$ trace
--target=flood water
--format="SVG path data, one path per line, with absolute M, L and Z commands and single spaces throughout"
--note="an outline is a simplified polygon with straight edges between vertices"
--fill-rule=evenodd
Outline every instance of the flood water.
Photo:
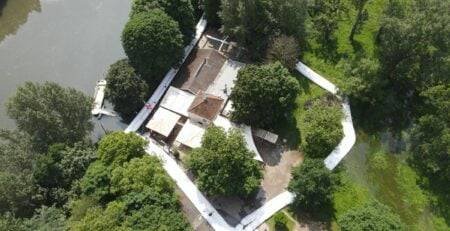
M 128 18 L 131 0 L 0 0 L 0 128 L 15 128 L 14 122 L 7 117 L 4 106 L 6 99 L 14 93 L 17 87 L 26 81 L 33 81 L 38 82 L 53 81 L 65 86 L 73 87 L 87 94 L 92 96 L 96 81 L 104 77 L 105 72 L 110 64 L 125 56 L 120 40 L 120 34 Z M 120 128 L 124 126 L 115 119 L 105 117 L 100 121 L 94 120 L 97 127 L 96 131 L 99 132 L 100 122 L 107 130 Z

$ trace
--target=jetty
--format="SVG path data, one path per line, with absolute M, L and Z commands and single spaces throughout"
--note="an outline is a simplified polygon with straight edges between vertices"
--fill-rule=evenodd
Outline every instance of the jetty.
M 91 112 L 92 115 L 96 116 L 104 114 L 104 115 L 115 116 L 115 113 L 103 109 L 103 105 L 105 93 L 106 84 L 107 84 L 106 80 L 103 79 L 98 81 L 95 87 L 94 98 L 94 100 Z

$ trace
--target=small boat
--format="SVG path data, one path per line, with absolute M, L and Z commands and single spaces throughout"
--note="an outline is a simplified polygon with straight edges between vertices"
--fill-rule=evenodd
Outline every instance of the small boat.
M 94 98 L 93 106 L 92 107 L 91 114 L 95 116 L 100 114 L 104 114 L 102 112 L 103 103 L 105 94 L 106 83 L 107 84 L 106 80 L 103 79 L 98 81 L 95 87 Z

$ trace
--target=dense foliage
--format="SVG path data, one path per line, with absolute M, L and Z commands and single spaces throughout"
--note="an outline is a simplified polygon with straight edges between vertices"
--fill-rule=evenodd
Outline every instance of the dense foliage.
M 324 99 L 320 99 L 312 102 L 309 108 L 307 108 L 302 122 L 303 125 L 302 130 L 302 149 L 308 157 L 319 158 L 323 158 L 330 154 L 330 153 L 339 143 L 343 136 L 341 121 L 343 115 L 339 104 L 333 101 L 328 102 Z
M 256 192 L 259 187 L 262 176 L 261 170 L 258 162 L 252 158 L 256 155 L 247 149 L 246 144 L 243 137 L 238 130 L 232 130 L 227 134 L 222 128 L 216 127 L 209 127 L 206 131 L 202 140 L 202 147 L 192 150 L 188 163 L 189 168 L 196 177 L 199 188 L 204 192 L 209 195 L 240 196 L 246 197 Z
M 331 207 L 332 197 L 333 191 L 338 182 L 337 177 L 329 170 L 325 166 L 322 159 L 307 159 L 299 166 L 295 167 L 292 171 L 292 178 L 288 186 L 289 191 L 295 194 L 295 198 L 292 206 L 298 211 L 315 212 L 326 210 Z
M 159 159 L 155 157 L 146 155 L 143 156 L 145 141 L 137 135 L 117 132 L 108 135 L 101 140 L 99 146 L 99 159 L 90 166 L 80 183 L 80 195 L 70 203 L 70 210 L 72 215 L 69 221 L 70 229 L 75 230 L 140 230 L 144 229 L 157 230 L 189 230 L 189 226 L 181 212 L 172 180 L 167 176 Z
M 270 128 L 274 126 L 281 120 L 286 119 L 286 114 L 291 112 L 294 107 L 296 97 L 300 90 L 299 85 L 296 79 L 290 75 L 289 71 L 278 62 L 277 63 L 260 66 L 253 65 L 249 65 L 239 70 L 235 85 L 231 93 L 230 98 L 233 102 L 233 106 L 234 110 L 232 114 L 232 119 L 236 121 L 257 127 L 266 128 Z
M 127 120 L 131 119 L 133 115 L 135 115 L 144 104 L 149 92 L 148 85 L 140 78 L 136 74 L 133 67 L 129 63 L 127 59 L 123 59 L 118 61 L 110 66 L 106 78 L 107 83 L 106 94 L 107 99 L 114 104 L 114 110 L 120 114 L 123 119 Z
M 308 2 L 308 10 L 307 10 L 313 24 L 315 36 L 318 41 L 322 42 L 323 46 L 327 47 L 334 38 L 333 35 L 334 32 L 337 28 L 340 17 L 344 10 L 343 3 L 342 5 L 341 0 L 313 0 Z
M 282 35 L 277 37 L 272 40 L 267 52 L 267 58 L 269 62 L 274 62 L 279 61 L 280 63 L 291 71 L 295 69 L 300 53 L 299 43 L 295 38 L 291 36 Z
M 190 41 L 194 34 L 195 21 L 194 14 L 194 10 L 190 0 L 133 0 L 132 8 L 131 13 L 131 17 L 138 14 L 142 13 L 151 12 L 152 9 L 156 9 L 158 8 L 164 11 L 169 16 L 179 24 L 179 28 L 183 36 L 184 43 L 186 44 Z
M 351 98 L 352 108 L 357 117 L 371 122 L 365 127 L 376 128 L 383 128 L 388 127 L 398 130 L 402 129 L 410 125 L 412 121 L 421 115 L 420 110 L 423 104 L 424 99 L 421 93 L 432 86 L 449 84 L 448 73 L 450 69 L 449 60 L 450 37 L 446 35 L 450 34 L 450 17 L 448 13 L 449 1 L 431 0 L 433 1 L 412 1 L 408 3 L 403 1 L 389 1 L 385 11 L 377 37 L 377 60 L 367 59 L 361 68 L 359 60 L 355 62 L 351 78 L 347 82 L 358 88 L 347 87 L 347 92 Z
M 417 122 L 413 127 L 411 131 L 411 142 L 410 151 L 412 155 L 410 159 L 415 166 L 436 185 L 447 184 L 450 180 L 450 92 L 450 85 L 440 85 L 430 88 L 422 93 L 425 100 L 425 106 L 422 111 L 424 115 L 419 118 Z M 447 196 L 450 190 L 444 186 L 443 191 Z
M 247 53 L 251 59 L 258 60 L 262 58 L 269 43 L 270 37 L 279 34 L 284 34 L 296 37 L 298 39 L 303 39 L 304 31 L 304 23 L 306 15 L 306 0 L 276 0 L 272 1 L 262 0 L 247 1 L 241 0 L 222 0 L 222 10 L 220 14 L 222 25 L 222 31 L 226 34 L 233 37 L 240 45 L 247 49 Z
M 385 231 L 389 231 L 404 230 L 404 226 L 401 222 L 399 216 L 392 212 L 389 207 L 380 203 L 376 201 L 372 201 L 362 206 L 349 211 L 341 216 L 338 220 L 338 223 L 342 231 L 370 230 Z
M 143 13 L 134 15 L 127 23 L 122 34 L 122 41 L 125 52 L 129 59 L 130 63 L 135 69 L 138 74 L 148 83 L 150 88 L 154 87 L 158 84 L 170 67 L 179 61 L 183 53 L 183 49 L 182 35 L 179 29 L 178 23 L 160 9 L 153 9 Z
M 209 25 L 216 26 L 216 27 L 220 25 L 220 19 L 219 15 L 221 8 L 221 0 L 205 0 L 203 3 L 203 4 L 205 15 Z
M 28 82 L 18 88 L 16 94 L 9 99 L 7 103 L 7 112 L 10 117 L 14 119 L 19 129 L 31 136 L 36 147 L 40 150 L 45 150 L 49 144 L 56 143 L 73 143 L 83 140 L 88 133 L 92 130 L 93 126 L 90 120 L 91 116 L 90 111 L 91 103 L 91 99 L 80 92 L 72 88 L 63 88 L 55 83 L 47 82 L 43 84 L 39 84 Z

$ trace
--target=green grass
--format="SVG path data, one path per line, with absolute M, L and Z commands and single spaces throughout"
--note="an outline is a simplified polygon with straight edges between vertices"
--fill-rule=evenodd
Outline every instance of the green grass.
M 287 230 L 285 231 L 290 231 L 294 230 L 295 226 L 295 220 L 294 222 L 290 216 L 286 216 L 286 215 L 284 211 L 286 210 L 282 210 L 280 211 L 269 219 L 267 222 L 267 223 L 269 227 L 269 231 L 277 231 L 275 228 L 275 220 L 274 218 L 277 214 L 283 216 L 287 222 L 286 223 Z

